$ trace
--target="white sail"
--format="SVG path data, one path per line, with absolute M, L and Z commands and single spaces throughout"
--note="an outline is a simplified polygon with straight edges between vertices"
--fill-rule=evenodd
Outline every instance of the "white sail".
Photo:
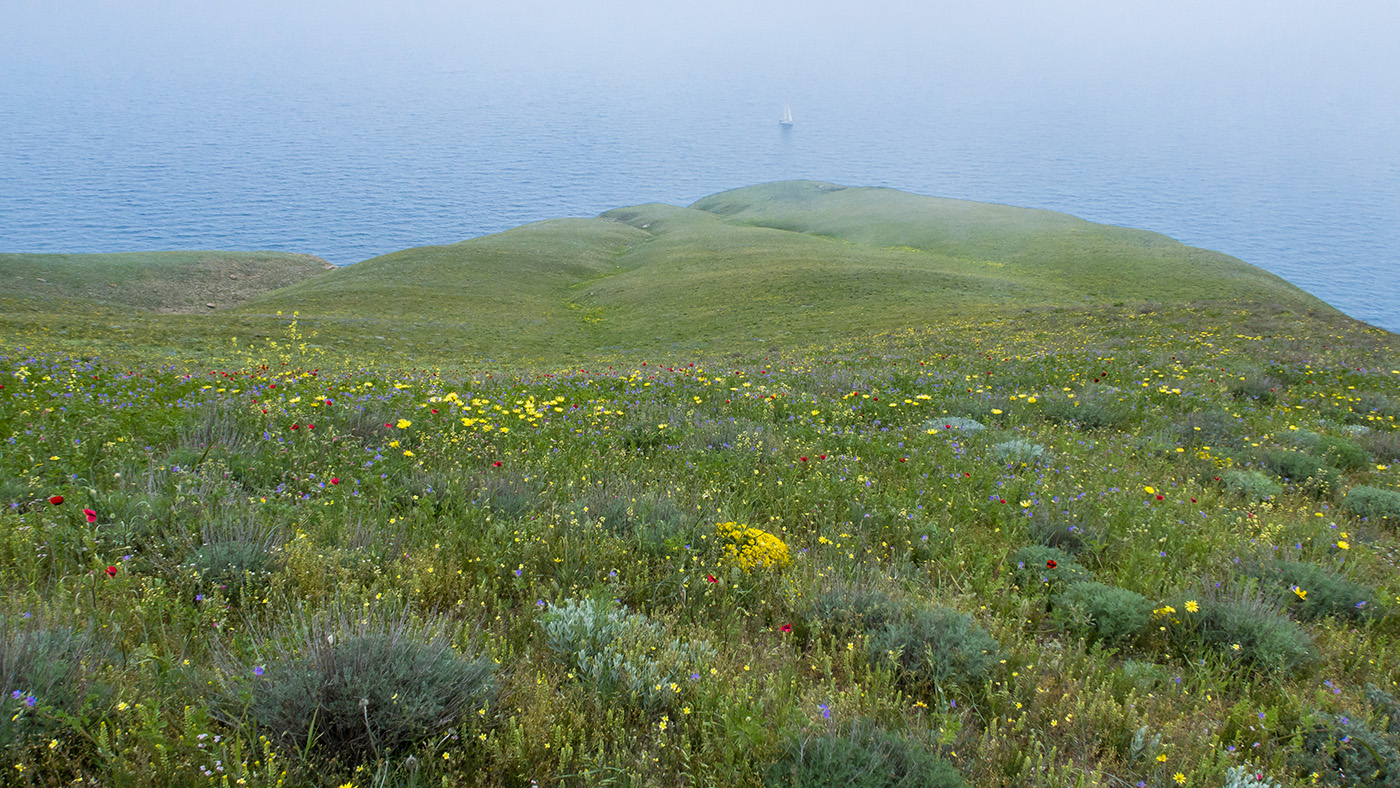
M 787 126 L 793 125 L 793 120 L 790 107 L 785 101 L 782 114 L 780 121 L 780 125 Z

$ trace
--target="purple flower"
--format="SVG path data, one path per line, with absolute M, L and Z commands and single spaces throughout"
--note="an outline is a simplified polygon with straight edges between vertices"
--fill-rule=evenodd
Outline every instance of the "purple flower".
M 12 698 L 17 700 L 24 696 L 22 692 L 18 690 L 12 691 Z
M 830 719 L 831 715 L 829 706 L 826 704 L 821 704 L 817 707 L 822 713 L 823 719 Z
M 262 676 L 264 673 L 264 668 L 261 666 L 256 666 L 253 670 L 254 676 Z
M 37 700 L 34 696 L 30 695 L 25 699 L 25 703 L 27 707 L 31 707 L 36 706 Z

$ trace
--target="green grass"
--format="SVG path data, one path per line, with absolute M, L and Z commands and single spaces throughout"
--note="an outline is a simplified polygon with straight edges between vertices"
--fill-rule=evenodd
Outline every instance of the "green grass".
M 0 744 L 8 783 L 341 786 L 819 785 L 824 775 L 984 786 L 1218 787 L 1240 766 L 1285 785 L 1368 785 L 1342 777 L 1400 750 L 1392 697 L 1400 683 L 1400 536 L 1391 520 L 1356 508 L 1361 492 L 1400 490 L 1391 444 L 1399 431 L 1400 337 L 1352 321 L 1237 261 L 1219 260 L 1228 288 L 1149 298 L 1150 280 L 1119 280 L 1107 295 L 1068 274 L 1048 285 L 1016 269 L 1014 239 L 1046 249 L 1076 219 L 868 191 L 785 183 L 706 198 L 711 210 L 648 205 L 369 260 L 210 315 L 19 313 L 0 314 Z M 840 221 L 838 198 L 951 217 L 982 216 L 978 250 L 1002 244 L 996 267 L 957 244 L 929 252 L 885 222 L 873 208 L 841 232 L 867 227 L 870 243 L 764 226 L 752 219 L 807 212 L 827 230 Z M 1329 485 L 1282 483 L 1263 501 L 1227 480 L 1301 444 L 1323 447 Z M 1089 229 L 1129 265 L 1170 280 L 1168 261 L 1214 258 L 1147 234 L 1148 255 L 1131 256 L 1130 231 Z M 949 675 L 928 655 L 959 653 L 976 669 Z M 1269 397 L 1240 394 L 1240 381 L 1273 381 Z M 1041 446 L 1038 458 L 997 451 L 1003 445 Z M 975 417 L 985 430 L 942 429 L 959 417 Z M 1074 418 L 1090 407 L 1126 417 Z
M 46 312 L 99 309 L 119 313 L 133 309 L 172 313 L 200 313 L 209 311 L 211 302 L 216 309 L 237 305 L 257 296 L 323 274 L 329 263 L 309 255 L 269 252 L 190 251 L 186 252 L 141 252 L 106 254 L 0 254 L 0 301 L 9 311 Z

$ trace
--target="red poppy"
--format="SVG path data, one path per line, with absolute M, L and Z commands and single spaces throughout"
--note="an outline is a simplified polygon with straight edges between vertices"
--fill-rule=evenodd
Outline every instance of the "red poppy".
M 808 460 L 808 458 L 804 456 L 799 458 L 801 462 L 807 462 Z
M 826 455 L 822 454 L 824 455 L 819 455 L 819 459 L 821 460 L 825 460 L 827 457 L 827 455 Z
M 310 424 L 306 425 L 308 429 L 314 429 L 314 424 L 308 423 Z
M 118 570 L 116 566 L 108 566 L 105 571 L 108 577 L 116 577 Z
M 718 579 L 712 574 L 707 574 L 706 578 L 709 583 L 717 583 Z
M 48 500 L 51 505 L 58 505 L 63 504 L 64 500 L 63 496 L 59 495 L 53 495 Z
M 340 481 L 337 477 L 332 477 L 330 481 L 332 485 L 337 485 L 341 482 Z
M 792 628 L 791 624 L 786 623 L 782 625 L 781 624 L 780 629 L 783 633 L 787 634 L 792 632 Z
M 325 405 L 331 405 L 333 404 L 333 400 L 331 399 L 325 399 L 324 402 Z
M 899 462 L 907 462 L 908 457 L 901 457 L 900 459 L 899 457 Z
M 433 414 L 437 414 L 439 413 L 438 409 L 431 409 L 431 413 Z
M 290 430 L 295 431 L 299 429 L 299 425 L 294 423 L 295 424 L 291 425 Z
M 83 511 L 84 515 L 86 516 L 87 522 L 91 523 L 95 522 L 97 518 L 97 513 L 93 510 L 88 508 L 84 508 Z
M 1047 569 L 1055 569 L 1057 566 L 1057 562 L 1053 559 L 1048 559 L 1046 563 Z
M 497 461 L 493 463 L 493 467 L 502 467 L 503 463 L 501 461 Z

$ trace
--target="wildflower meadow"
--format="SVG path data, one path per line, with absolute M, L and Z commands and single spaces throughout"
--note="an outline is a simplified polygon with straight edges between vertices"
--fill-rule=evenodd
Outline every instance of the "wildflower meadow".
M 191 360 L 127 345 L 78 350 L 49 331 L 10 326 L 0 353 L 0 765 L 8 785 L 326 785 L 1087 786 L 1400 785 L 1400 549 L 1400 341 L 1343 317 L 1298 317 L 1238 303 L 966 314 L 923 327 L 745 352 L 658 349 L 500 363 L 323 348 L 311 323 L 281 318 L 283 337 L 221 342 Z

